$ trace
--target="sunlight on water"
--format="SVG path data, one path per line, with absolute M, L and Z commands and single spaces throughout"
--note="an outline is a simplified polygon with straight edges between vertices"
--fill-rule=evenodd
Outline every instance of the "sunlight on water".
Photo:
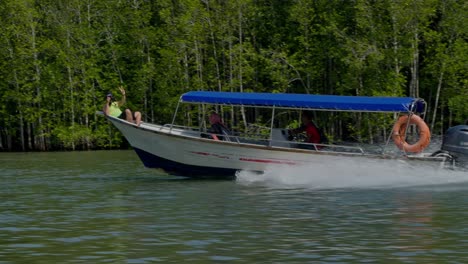
M 237 182 L 244 184 L 258 184 L 276 188 L 304 188 L 319 189 L 342 188 L 387 188 L 432 185 L 441 185 L 468 182 L 468 172 L 464 171 L 457 171 L 439 168 L 433 166 L 416 164 L 400 160 L 376 160 L 356 158 L 341 158 L 338 160 L 332 160 L 328 163 L 317 164 L 295 167 L 290 166 L 269 168 L 262 174 L 257 174 L 247 171 L 240 171 L 237 175 Z

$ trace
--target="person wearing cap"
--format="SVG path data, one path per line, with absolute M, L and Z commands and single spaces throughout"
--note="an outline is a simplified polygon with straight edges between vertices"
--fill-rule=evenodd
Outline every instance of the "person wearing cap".
M 109 92 L 106 96 L 106 102 L 103 108 L 104 115 L 120 118 L 125 120 L 129 122 L 132 122 L 139 126 L 141 122 L 141 113 L 137 111 L 136 112 L 132 114 L 131 110 L 126 108 L 124 112 L 119 108 L 124 105 L 126 101 L 126 93 L 123 87 L 120 86 L 119 89 L 122 94 L 122 98 L 120 102 L 115 101 L 114 97 L 113 97 L 112 93 Z

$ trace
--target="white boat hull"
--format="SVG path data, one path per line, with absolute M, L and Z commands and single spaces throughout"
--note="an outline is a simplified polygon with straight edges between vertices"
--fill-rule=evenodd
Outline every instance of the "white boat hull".
M 256 171 L 261 172 L 276 166 L 300 166 L 306 164 L 328 163 L 332 166 L 345 156 L 380 159 L 385 157 L 377 155 L 341 153 L 322 151 L 317 151 L 285 147 L 261 145 L 234 142 L 218 141 L 199 137 L 199 133 L 175 128 L 144 123 L 139 127 L 120 119 L 109 117 L 107 118 L 120 130 L 134 149 L 146 167 L 162 169 L 171 174 L 193 177 L 234 177 L 236 172 L 240 170 Z

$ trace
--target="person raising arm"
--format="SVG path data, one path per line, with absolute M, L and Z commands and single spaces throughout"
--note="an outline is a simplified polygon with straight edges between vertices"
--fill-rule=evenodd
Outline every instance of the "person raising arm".
M 126 103 L 126 92 L 124 88 L 120 86 L 119 89 L 122 95 L 121 100 L 118 102 L 116 101 L 111 92 L 109 92 L 106 96 L 106 102 L 103 108 L 103 111 L 106 116 L 110 116 L 115 117 L 126 120 L 126 121 L 135 123 L 138 127 L 140 125 L 141 121 L 141 113 L 137 110 L 133 115 L 130 109 L 125 109 L 125 111 L 123 111 L 119 108 L 122 106 Z

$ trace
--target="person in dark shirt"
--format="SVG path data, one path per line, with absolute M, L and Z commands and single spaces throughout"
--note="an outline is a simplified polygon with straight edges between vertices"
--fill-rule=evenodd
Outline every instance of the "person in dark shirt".
M 224 125 L 221 118 L 219 114 L 215 112 L 210 113 L 209 121 L 211 125 L 211 126 L 207 131 L 208 135 L 202 133 L 202 137 L 211 138 L 211 139 L 220 140 L 225 140 L 229 141 L 229 135 L 231 135 L 231 133 L 228 128 Z

